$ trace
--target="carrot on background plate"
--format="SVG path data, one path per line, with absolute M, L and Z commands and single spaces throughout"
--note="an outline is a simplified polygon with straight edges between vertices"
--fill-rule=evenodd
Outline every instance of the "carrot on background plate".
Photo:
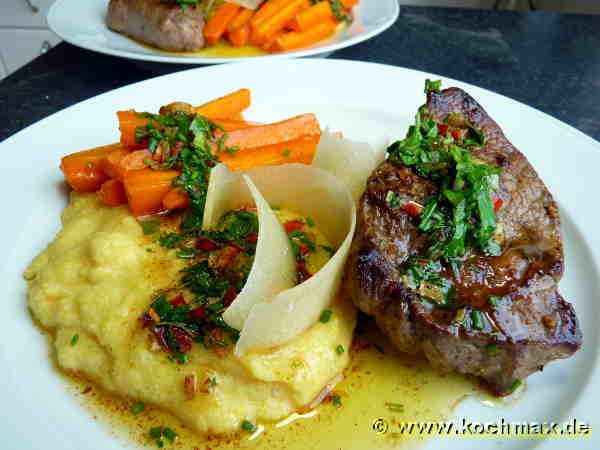
M 347 9 L 349 9 L 351 8 L 358 3 L 359 0 L 339 0 L 342 5 Z
M 259 25 L 265 20 L 270 17 L 288 2 L 288 0 L 268 0 L 261 5 L 261 6 L 254 14 L 250 20 L 251 27 L 254 29 Z
M 136 216 L 140 216 L 154 214 L 163 210 L 163 199 L 172 188 L 173 190 L 172 180 L 178 176 L 180 172 L 171 170 L 167 171 L 154 170 L 149 168 L 147 169 L 128 171 L 125 175 L 123 182 L 130 210 Z
M 237 14 L 229 23 L 227 27 L 227 32 L 231 32 L 249 23 L 250 19 L 251 19 L 255 11 L 247 8 L 241 8 Z
M 267 39 L 261 46 L 262 49 L 267 52 L 272 52 L 275 50 L 275 46 L 277 39 L 281 36 L 287 32 L 283 31 L 276 33 Z
M 286 4 L 279 9 L 272 15 L 253 27 L 251 41 L 256 45 L 261 45 L 273 35 L 284 29 L 287 24 L 292 20 L 299 11 L 310 6 L 310 0 L 289 0 Z
M 77 192 L 93 192 L 98 190 L 102 184 L 108 177 L 105 173 L 102 166 L 102 161 L 112 152 L 123 148 L 120 143 L 116 143 L 67 155 L 61 159 L 60 167 L 68 184 Z
M 98 194 L 102 202 L 108 206 L 115 207 L 127 203 L 127 198 L 124 187 L 122 182 L 116 179 L 109 179 L 102 184 L 98 192 Z
M 237 47 L 241 47 L 247 45 L 249 41 L 251 29 L 249 24 L 246 24 L 232 31 L 229 31 L 227 35 L 228 39 L 232 46 Z
M 299 32 L 304 31 L 317 24 L 326 20 L 333 20 L 334 17 L 330 2 L 323 1 L 313 5 L 308 8 L 297 13 L 295 17 L 289 22 L 288 27 L 295 31 Z
M 312 45 L 330 36 L 335 32 L 337 25 L 333 20 L 326 20 L 302 32 L 288 32 L 281 36 L 276 40 L 275 47 L 276 51 L 287 51 L 305 47 Z
M 224 34 L 230 22 L 234 19 L 241 7 L 236 4 L 226 2 L 219 6 L 205 25 L 203 32 L 205 39 L 208 45 L 212 45 L 218 41 Z

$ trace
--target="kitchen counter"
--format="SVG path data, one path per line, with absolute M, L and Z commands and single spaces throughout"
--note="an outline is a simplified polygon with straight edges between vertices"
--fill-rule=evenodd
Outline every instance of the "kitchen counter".
M 537 108 L 571 125 L 600 141 L 600 20 L 600 16 L 572 15 L 537 12 L 518 12 L 460 9 L 404 7 L 397 22 L 383 34 L 364 43 L 334 53 L 329 57 L 382 63 L 426 71 L 457 79 L 489 89 Z M 0 82 L 0 141 L 29 125 L 57 111 L 101 93 L 158 75 L 185 69 L 192 66 L 141 63 L 95 53 L 62 43 Z

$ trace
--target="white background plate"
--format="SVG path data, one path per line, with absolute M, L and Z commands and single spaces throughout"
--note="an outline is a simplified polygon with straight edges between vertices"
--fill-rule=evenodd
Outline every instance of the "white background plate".
M 162 105 L 177 99 L 199 104 L 241 87 L 252 88 L 253 105 L 246 115 L 250 120 L 265 121 L 279 119 L 306 112 L 316 112 L 323 126 L 342 131 L 351 139 L 373 141 L 386 134 L 393 138 L 403 135 L 416 109 L 423 101 L 423 80 L 436 76 L 410 70 L 366 63 L 306 59 L 274 62 L 253 62 L 191 70 L 145 81 L 98 96 L 60 112 L 22 131 L 0 144 L 0 152 L 3 156 L 0 183 L 5 212 L 1 224 L 0 243 L 4 256 L 0 272 L 3 294 L 0 334 L 0 397 L 4 411 L 0 432 L 4 450 L 44 450 L 119 449 L 123 444 L 111 438 L 101 425 L 92 420 L 66 390 L 63 382 L 52 369 L 45 340 L 33 326 L 26 310 L 25 287 L 21 274 L 33 256 L 43 249 L 59 228 L 59 217 L 66 200 L 66 192 L 58 166 L 61 155 L 118 140 L 115 110 L 131 109 L 155 111 Z M 543 372 L 530 377 L 526 395 L 520 401 L 502 408 L 488 408 L 473 400 L 460 405 L 454 417 L 482 421 L 498 419 L 538 421 L 577 419 L 599 427 L 600 376 L 598 366 L 598 346 L 600 234 L 597 230 L 600 216 L 596 189 L 600 162 L 600 144 L 572 128 L 538 111 L 492 92 L 444 78 L 444 86 L 458 85 L 473 95 L 501 125 L 512 142 L 525 153 L 555 196 L 562 211 L 566 256 L 566 273 L 561 285 L 562 294 L 575 305 L 584 335 L 584 346 L 573 358 L 549 364 Z M 600 435 L 598 431 L 590 439 L 561 441 L 452 439 L 428 442 L 429 449 L 528 449 L 538 445 L 545 450 L 569 448 L 600 449 Z
M 50 28 L 64 40 L 74 45 L 103 53 L 133 59 L 168 63 L 189 64 L 210 64 L 231 62 L 245 58 L 213 58 L 207 57 L 170 55 L 144 47 L 125 37 L 108 29 L 105 23 L 108 0 L 57 0 L 48 13 L 48 23 Z M 349 27 L 312 47 L 292 52 L 252 57 L 263 60 L 267 60 L 319 55 L 329 53 L 362 42 L 383 32 L 395 22 L 399 13 L 398 0 L 362 0 L 353 9 L 354 21 Z

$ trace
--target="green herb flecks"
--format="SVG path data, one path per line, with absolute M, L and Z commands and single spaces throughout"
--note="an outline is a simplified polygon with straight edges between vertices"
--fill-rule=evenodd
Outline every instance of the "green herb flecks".
M 390 160 L 394 163 L 410 167 L 420 176 L 436 182 L 440 186 L 439 193 L 426 200 L 423 210 L 419 217 L 418 229 L 427 236 L 429 245 L 424 255 L 431 260 L 458 258 L 463 257 L 469 248 L 476 248 L 488 255 L 498 255 L 501 251 L 500 244 L 493 238 L 496 231 L 496 218 L 491 198 L 491 194 L 501 170 L 476 160 L 467 148 L 473 145 L 480 146 L 484 144 L 484 136 L 471 125 L 465 118 L 453 117 L 451 123 L 464 125 L 466 131 L 457 134 L 460 138 L 455 140 L 452 133 L 441 134 L 439 126 L 428 114 L 426 108 L 421 108 L 416 117 L 415 124 L 410 127 L 405 139 L 396 142 L 388 148 Z M 426 91 L 439 91 L 440 83 L 427 80 Z M 388 194 L 388 202 L 395 200 Z
M 145 404 L 142 402 L 137 402 L 133 404 L 131 408 L 131 412 L 135 415 L 137 415 L 141 413 L 145 410 Z
M 324 324 L 329 322 L 330 321 L 333 314 L 332 310 L 328 309 L 326 309 L 322 311 L 319 318 L 319 321 Z
M 249 433 L 252 433 L 256 431 L 257 430 L 257 426 L 253 423 L 248 420 L 243 420 L 241 424 L 241 429 Z
M 71 339 L 70 341 L 70 345 L 73 346 L 74 346 L 78 343 L 79 339 L 79 334 L 74 334 Z

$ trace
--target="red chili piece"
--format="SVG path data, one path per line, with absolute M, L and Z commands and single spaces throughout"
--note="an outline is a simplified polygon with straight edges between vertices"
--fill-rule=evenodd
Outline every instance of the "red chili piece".
M 200 250 L 206 252 L 217 250 L 219 247 L 218 243 L 208 238 L 204 237 L 199 237 L 196 242 L 195 247 Z
M 299 220 L 289 220 L 291 221 L 287 221 L 284 225 L 285 230 L 289 233 L 290 232 L 302 229 L 304 226 L 304 222 L 303 222 Z
M 403 208 L 405 212 L 414 217 L 419 216 L 423 210 L 423 206 L 418 203 L 413 201 L 410 201 L 406 204 L 405 204 Z
M 455 129 L 452 129 L 451 133 L 453 137 L 456 141 L 461 141 L 465 139 L 469 130 L 465 129 L 453 128 Z
M 200 319 L 204 318 L 207 314 L 207 310 L 204 306 L 200 306 L 188 312 L 188 317 L 191 319 Z
M 229 306 L 234 301 L 238 294 L 237 293 L 235 289 L 236 288 L 230 287 L 226 292 L 223 298 L 223 302 L 224 306 Z
M 501 198 L 497 198 L 494 202 L 494 211 L 497 212 L 500 210 L 503 204 L 503 200 Z
M 446 124 L 437 124 L 439 134 L 445 136 L 448 130 L 449 126 Z
M 182 294 L 179 294 L 168 302 L 175 307 L 179 307 L 185 305 L 186 303 L 184 298 Z

